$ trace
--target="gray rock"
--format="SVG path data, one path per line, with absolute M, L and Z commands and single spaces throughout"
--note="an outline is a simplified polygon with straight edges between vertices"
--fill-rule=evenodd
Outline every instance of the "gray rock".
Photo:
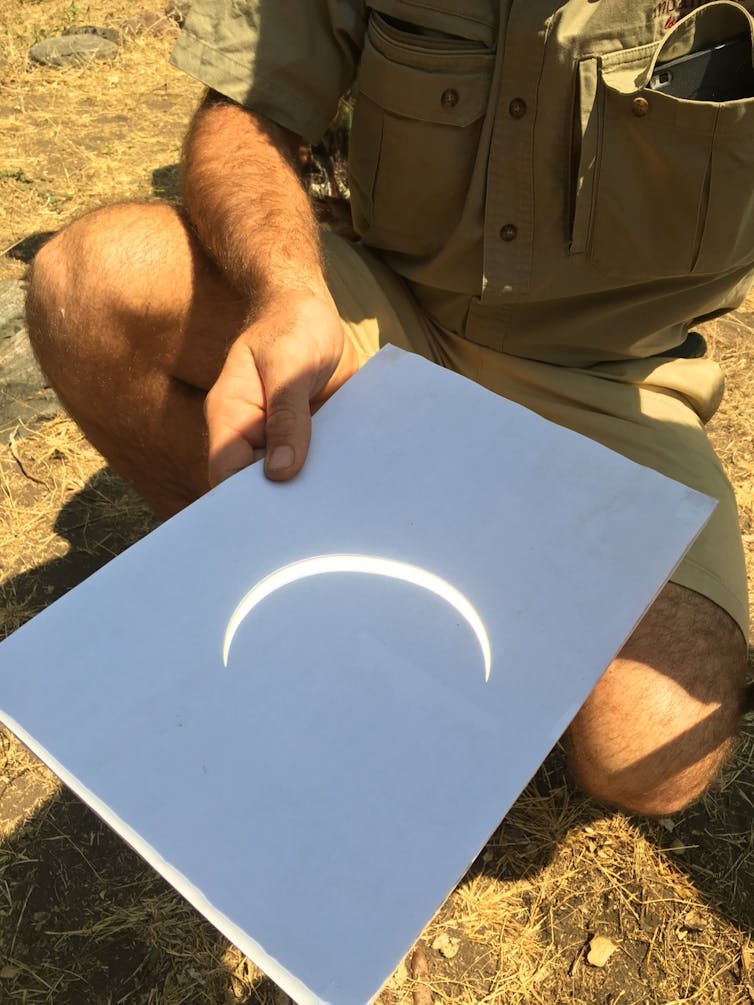
M 119 47 L 111 41 L 94 34 L 74 34 L 43 39 L 31 47 L 30 56 L 35 62 L 52 67 L 61 67 L 71 65 L 80 65 L 91 60 L 115 58 L 119 53 Z
M 24 319 L 25 285 L 21 280 L 1 280 L 0 285 L 0 341 L 14 335 L 24 328 L 25 323 Z
M 0 436 L 16 427 L 20 421 L 29 426 L 55 414 L 61 409 L 54 393 L 47 385 L 35 359 L 27 337 L 24 314 L 25 284 L 16 280 L 1 280 L 0 285 Z
M 121 45 L 121 33 L 117 28 L 104 26 L 88 25 L 83 25 L 79 26 L 73 26 L 64 30 L 62 36 L 85 35 L 94 35 L 105 39 L 117 45 Z

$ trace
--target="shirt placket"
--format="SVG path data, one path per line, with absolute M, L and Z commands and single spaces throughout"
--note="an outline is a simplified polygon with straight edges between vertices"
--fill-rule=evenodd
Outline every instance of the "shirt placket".
M 533 149 L 539 85 L 544 57 L 546 24 L 553 11 L 553 0 L 512 0 L 506 24 L 501 29 L 500 48 L 502 64 L 488 168 L 485 210 L 483 303 L 497 303 L 528 293 L 531 276 L 534 221 Z

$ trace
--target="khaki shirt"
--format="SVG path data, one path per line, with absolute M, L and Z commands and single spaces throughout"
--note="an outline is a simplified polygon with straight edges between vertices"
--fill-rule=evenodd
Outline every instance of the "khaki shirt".
M 646 88 L 656 64 L 754 30 L 754 1 L 634 0 L 313 0 L 195 0 L 172 62 L 216 90 L 316 142 L 334 117 L 341 94 L 356 84 L 350 155 L 352 209 L 356 230 L 409 285 L 424 311 L 441 327 L 477 343 L 523 357 L 573 365 L 651 355 L 681 344 L 691 321 L 740 303 L 754 276 L 754 96 L 721 104 L 683 100 Z

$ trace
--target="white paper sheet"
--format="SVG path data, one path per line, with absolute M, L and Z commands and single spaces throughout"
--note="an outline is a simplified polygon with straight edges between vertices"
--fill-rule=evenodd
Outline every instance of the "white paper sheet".
M 486 841 L 578 708 L 713 510 L 713 502 L 421 359 L 388 347 L 366 366 L 315 417 L 310 461 L 293 484 L 266 482 L 259 466 L 242 472 L 140 542 L 13 635 L 0 649 L 0 717 L 78 794 L 297 1002 L 355 1005 L 371 1000 Z M 418 784 L 432 765 L 442 765 L 443 786 Z

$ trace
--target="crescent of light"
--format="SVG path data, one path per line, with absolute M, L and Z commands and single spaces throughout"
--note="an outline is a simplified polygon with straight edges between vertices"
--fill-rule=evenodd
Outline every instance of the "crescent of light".
M 489 639 L 481 618 L 469 600 L 457 589 L 440 577 L 420 567 L 400 561 L 363 555 L 331 554 L 303 559 L 284 566 L 261 579 L 242 599 L 232 613 L 226 629 L 223 644 L 223 664 L 227 667 L 230 648 L 234 637 L 244 618 L 267 597 L 279 589 L 296 581 L 318 575 L 340 572 L 379 575 L 403 581 L 424 588 L 445 600 L 466 620 L 476 637 L 482 652 L 485 671 L 485 681 L 489 680 L 491 669 L 491 649 Z

